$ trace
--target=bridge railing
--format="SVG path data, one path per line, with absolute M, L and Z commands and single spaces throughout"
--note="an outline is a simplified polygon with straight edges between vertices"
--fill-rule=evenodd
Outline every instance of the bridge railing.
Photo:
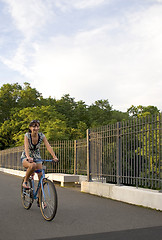
M 100 181 L 112 183 L 121 184 L 154 189 L 162 189 L 162 114 L 154 116 L 149 116 L 141 118 L 134 118 L 130 120 L 93 129 L 88 130 L 87 137 L 87 144 L 89 151 L 87 163 L 88 169 L 88 179 L 91 181 Z
M 50 172 L 57 173 L 77 174 L 81 174 L 85 175 L 87 172 L 86 166 L 87 162 L 86 151 L 87 147 L 86 146 L 86 139 L 81 139 L 83 140 L 65 140 L 57 141 L 50 143 L 56 154 L 60 161 L 56 164 L 54 163 L 46 163 L 47 167 L 47 172 L 50 173 Z M 24 148 L 23 146 L 19 146 L 21 147 L 17 147 L 4 150 L 0 151 L 0 167 L 3 168 L 8 168 L 18 170 L 24 170 L 24 169 L 21 162 L 21 155 Z M 41 153 L 42 159 L 49 159 L 52 157 L 51 156 L 48 152 L 44 144 L 42 144 L 41 149 Z
M 60 159 L 60 162 L 56 164 L 52 163 L 48 163 L 47 171 L 50 172 L 76 174 L 80 174 L 87 175 L 88 181 L 97 181 L 113 183 L 120 185 L 121 184 L 132 186 L 156 189 L 162 189 L 162 113 L 154 116 L 149 116 L 141 118 L 134 118 L 128 121 L 121 122 L 87 130 L 87 136 L 85 139 L 73 140 L 67 140 L 57 141 L 50 143 L 59 159 Z M 23 168 L 20 160 L 23 149 L 23 146 L 0 151 L 0 167 L 16 169 L 17 170 L 23 170 Z M 43 144 L 41 147 L 41 155 L 43 159 L 50 159 L 51 157 Z

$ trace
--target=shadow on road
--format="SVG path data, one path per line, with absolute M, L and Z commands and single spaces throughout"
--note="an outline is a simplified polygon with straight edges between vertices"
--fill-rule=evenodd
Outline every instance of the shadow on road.
M 138 229 L 126 230 L 122 231 L 110 232 L 100 233 L 83 235 L 71 236 L 54 238 L 42 239 L 37 239 L 40 240 L 81 240 L 122 240 L 127 240 L 125 239 L 132 240 L 150 240 L 154 239 L 158 240 L 162 240 L 162 226 L 158 226 L 160 227 L 155 227 Z

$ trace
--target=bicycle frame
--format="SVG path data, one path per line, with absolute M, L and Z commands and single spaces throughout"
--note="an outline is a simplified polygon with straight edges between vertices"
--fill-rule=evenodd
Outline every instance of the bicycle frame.
M 31 175 L 28 182 L 29 186 L 29 189 L 24 189 L 23 185 L 24 179 L 25 178 L 23 178 L 21 186 L 21 195 L 22 203 L 24 207 L 26 210 L 30 209 L 34 200 L 38 199 L 40 201 L 36 203 L 39 205 L 37 206 L 41 208 L 40 209 L 42 215 L 45 220 L 50 221 L 55 217 L 57 210 L 57 201 L 58 203 L 57 197 L 57 193 L 53 182 L 45 177 L 45 172 L 46 166 L 43 166 L 42 171 L 35 171 L 38 173 L 42 172 L 42 174 L 39 174 L 39 180 L 37 184 L 37 187 L 33 186 L 35 185 L 34 180 L 34 174 Z M 51 162 L 54 160 L 42 160 L 42 162 Z
M 32 184 L 32 188 L 33 198 L 34 200 L 38 199 L 38 195 L 37 197 L 40 186 L 41 187 L 44 199 L 45 199 L 45 197 L 43 185 L 43 180 L 45 177 L 45 172 L 46 166 L 43 166 L 42 169 L 42 175 L 38 183 L 36 191 L 35 192 L 34 181 L 34 175 L 30 176 Z M 42 162 L 51 162 L 54 160 L 42 160 Z M 50 192 L 48 189 L 49 194 L 50 196 Z

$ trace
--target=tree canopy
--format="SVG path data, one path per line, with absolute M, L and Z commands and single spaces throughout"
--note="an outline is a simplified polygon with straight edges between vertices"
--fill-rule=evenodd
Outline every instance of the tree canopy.
M 96 127 L 119 121 L 126 120 L 132 117 L 143 115 L 154 114 L 158 113 L 160 111 L 154 106 L 131 106 L 126 113 L 117 110 L 113 110 L 111 105 L 109 103 L 108 99 L 104 100 L 98 100 L 89 106 L 82 100 L 77 101 L 68 94 L 66 94 L 57 100 L 51 97 L 47 98 L 43 98 L 42 94 L 37 91 L 36 89 L 31 87 L 30 84 L 25 82 L 22 86 L 17 83 L 13 84 L 4 84 L 0 89 L 0 150 L 15 146 L 23 145 L 24 135 L 28 128 L 29 122 L 34 119 L 39 119 L 41 123 L 41 130 L 46 136 L 49 141 L 65 139 L 74 139 L 85 138 L 86 130 L 88 128 Z

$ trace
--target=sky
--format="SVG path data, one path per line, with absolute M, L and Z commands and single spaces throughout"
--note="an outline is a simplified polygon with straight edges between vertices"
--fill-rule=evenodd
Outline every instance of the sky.
M 31 87 L 35 88 L 46 98 L 50 97 L 60 99 L 63 95 L 68 94 L 77 101 L 83 100 L 88 106 L 99 100 L 108 100 L 113 109 L 125 112 L 131 105 L 155 106 L 162 112 L 162 0 L 0 0 L 0 88 L 3 84 L 10 83 L 8 84 L 18 83 L 23 86 L 24 81 L 30 83 Z

